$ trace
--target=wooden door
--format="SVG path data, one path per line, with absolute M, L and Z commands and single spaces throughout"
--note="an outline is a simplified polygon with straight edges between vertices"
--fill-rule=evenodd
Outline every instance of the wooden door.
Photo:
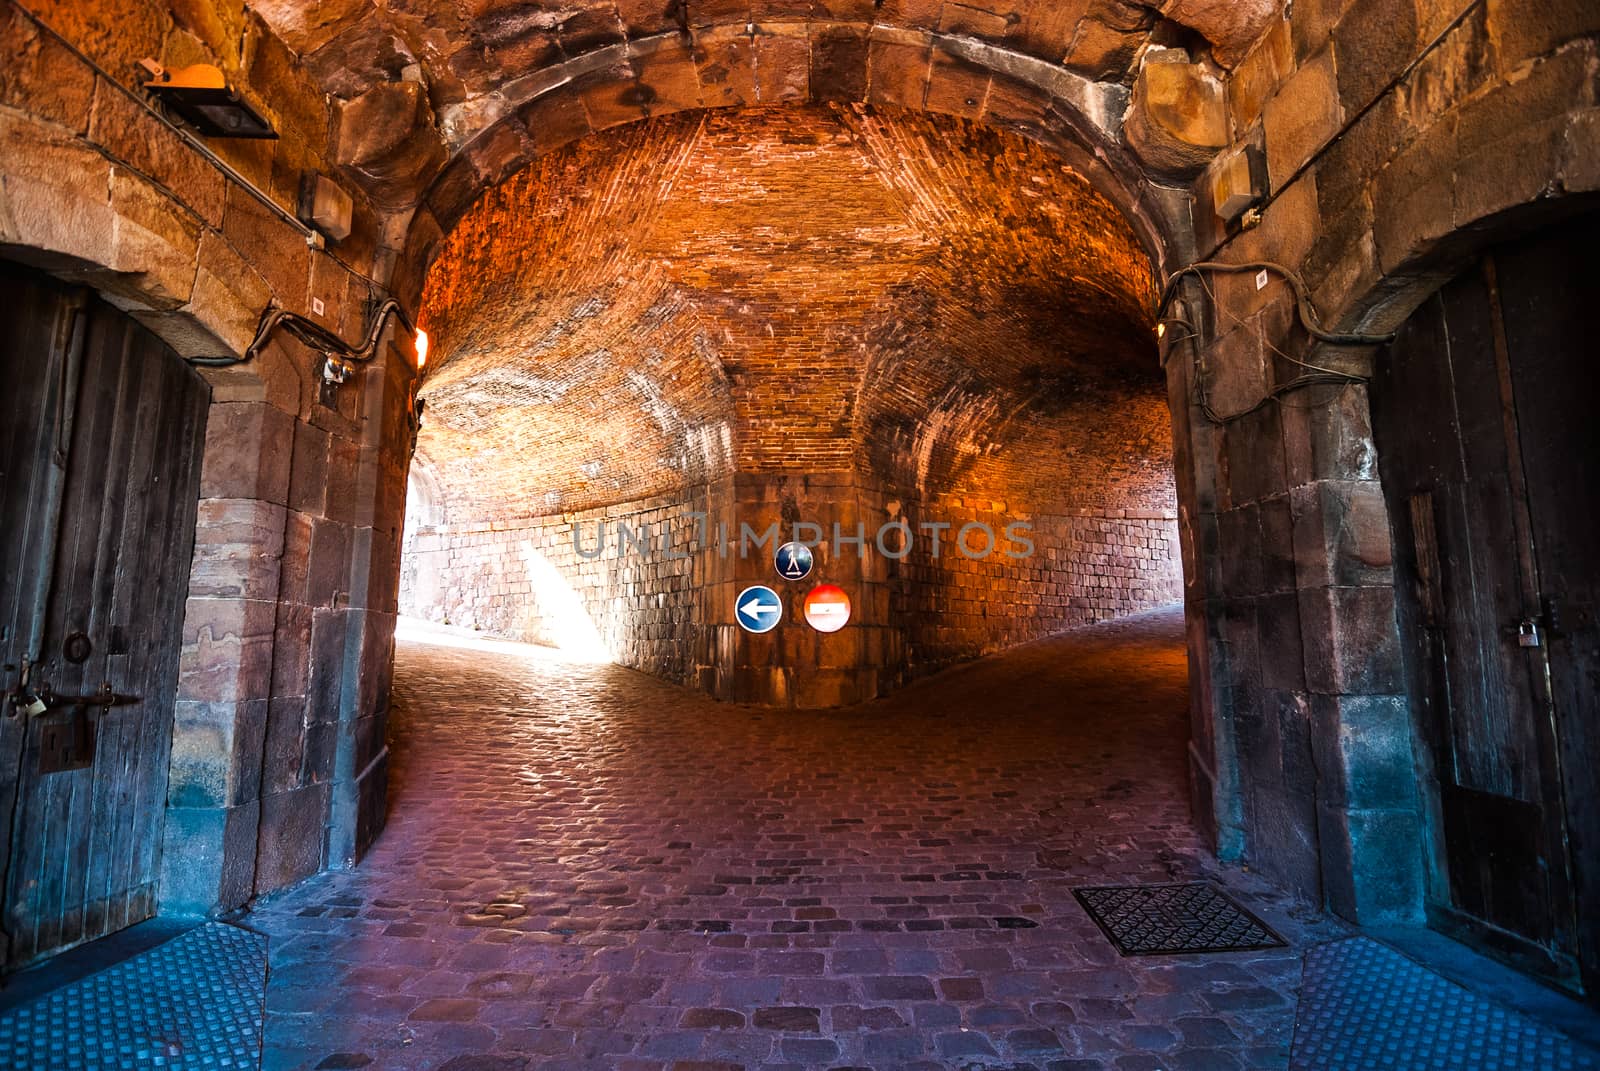
M 1488 951 L 1575 988 L 1594 977 L 1597 927 L 1595 762 L 1596 633 L 1594 620 L 1600 451 L 1592 355 L 1583 321 L 1600 302 L 1596 276 L 1582 267 L 1582 247 L 1599 237 L 1591 220 L 1493 252 L 1418 308 L 1381 361 L 1371 394 L 1381 473 L 1394 531 L 1399 608 L 1413 702 L 1432 756 L 1433 868 L 1429 912 L 1434 924 Z
M 154 913 L 183 609 L 187 590 L 209 390 L 203 380 L 153 334 L 93 295 L 10 265 L 0 265 L 0 383 L 0 637 L 0 667 L 6 692 L 0 739 L 0 916 L 7 970 L 143 920 Z

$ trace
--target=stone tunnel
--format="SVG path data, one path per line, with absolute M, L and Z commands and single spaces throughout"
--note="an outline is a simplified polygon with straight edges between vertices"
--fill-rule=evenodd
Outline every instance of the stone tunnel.
M 538 643 L 584 638 L 629 665 L 730 699 L 806 707 L 858 702 L 951 663 L 1074 626 L 1177 600 L 1181 586 L 1167 416 L 1153 329 L 1154 283 L 1147 255 L 1117 211 L 1078 174 L 1028 142 L 956 119 L 820 106 L 657 118 L 549 155 L 484 196 L 451 232 L 421 298 L 433 362 L 422 434 L 400 599 L 406 613 Z M 753 636 L 734 620 L 737 590 L 772 576 L 770 526 L 819 541 L 814 578 L 852 591 L 852 629 L 828 635 L 794 624 Z
M 1600 230 L 1600 8 L 1585 0 L 0 0 L 0 1068 L 489 1071 L 1498 1069 L 1600 1068 L 1600 554 L 1600 399 L 1589 364 Z

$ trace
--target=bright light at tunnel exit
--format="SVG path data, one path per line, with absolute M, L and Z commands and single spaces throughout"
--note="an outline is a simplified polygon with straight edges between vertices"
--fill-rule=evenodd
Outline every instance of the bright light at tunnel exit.
M 614 661 L 614 656 L 583 603 L 582 599 L 556 565 L 530 545 L 524 544 L 521 551 L 532 596 L 539 616 L 552 623 L 556 647 L 568 658 L 574 661 L 594 663 L 609 663 Z
M 416 367 L 420 370 L 425 366 L 429 344 L 429 337 L 425 330 L 418 329 L 415 334 L 415 349 Z

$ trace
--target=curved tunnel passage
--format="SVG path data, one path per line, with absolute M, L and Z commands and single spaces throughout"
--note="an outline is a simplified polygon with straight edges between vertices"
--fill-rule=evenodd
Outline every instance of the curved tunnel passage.
M 1168 419 L 1152 334 L 1152 270 L 1133 230 L 1081 174 L 1034 143 L 963 120 L 854 105 L 685 113 L 613 130 L 547 156 L 485 195 L 449 236 L 430 274 L 422 315 L 435 344 L 413 491 L 431 503 L 414 511 L 403 593 L 408 612 L 516 638 L 555 643 L 581 632 L 620 661 L 728 698 L 811 707 L 861 700 L 947 664 L 1070 626 L 1173 600 L 1179 591 Z M 790 619 L 769 638 L 744 636 L 732 616 L 737 591 L 771 578 L 770 551 L 740 537 L 772 526 L 822 537 L 815 577 L 853 593 L 852 628 L 824 640 Z M 643 531 L 646 552 L 623 539 Z

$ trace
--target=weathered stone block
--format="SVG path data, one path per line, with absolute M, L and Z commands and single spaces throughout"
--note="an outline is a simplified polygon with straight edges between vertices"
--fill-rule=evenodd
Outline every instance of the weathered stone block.
M 334 158 L 378 203 L 391 207 L 405 207 L 417 202 L 430 179 L 446 161 L 446 153 L 434 121 L 425 86 L 419 82 L 391 82 L 379 84 L 339 106 L 334 143 Z
M 261 16 L 287 47 L 302 55 L 315 52 L 338 35 L 374 14 L 371 0 L 257 0 L 252 0 L 251 9 Z
M 521 106 L 516 113 L 529 138 L 533 155 L 538 156 L 587 135 L 592 131 L 581 99 L 565 92 L 553 91 L 531 99 Z
M 757 93 L 760 103 L 798 102 L 811 99 L 810 68 L 810 40 L 804 28 L 780 23 L 757 23 L 755 40 Z
M 1218 64 L 1231 68 L 1238 64 L 1275 21 L 1281 21 L 1282 0 L 1168 0 L 1161 9 L 1163 15 L 1198 32 L 1212 44 L 1213 56 Z
M 260 801 L 253 800 L 232 808 L 203 808 L 169 807 L 165 816 L 160 889 L 161 914 L 176 917 L 210 917 L 242 905 L 252 893 Z
M 865 33 L 851 25 L 834 25 L 816 32 L 812 38 L 810 87 L 813 100 L 821 101 L 854 102 L 866 99 L 868 82 L 868 43 Z
M 1392 581 L 1392 549 L 1388 515 L 1380 484 L 1376 481 L 1344 481 L 1322 480 L 1295 489 L 1292 493 L 1294 521 L 1294 562 L 1298 583 L 1303 587 L 1382 585 Z
M 676 41 L 639 58 L 636 64 L 640 86 L 648 99 L 647 108 L 651 115 L 661 115 L 683 110 L 704 107 L 698 71 L 691 49 Z
M 1353 385 L 1339 391 L 1327 405 L 1283 408 L 1282 424 L 1290 486 L 1298 486 L 1320 480 L 1354 480 L 1374 481 L 1378 479 L 1377 457 L 1364 387 Z
M 345 605 L 348 600 L 351 572 L 351 528 L 341 522 L 323 519 L 313 521 L 307 577 L 306 603 L 314 607 L 336 607 Z
M 313 616 L 312 608 L 297 602 L 280 602 L 275 629 L 272 680 L 272 694 L 274 698 L 304 696 L 308 690 L 311 627 Z
M 1423 43 L 1419 39 L 1417 4 L 1413 0 L 1397 3 L 1392 0 L 1352 0 L 1333 32 L 1332 49 L 1336 66 L 1339 100 L 1346 115 L 1354 115 L 1369 104 L 1385 86 L 1400 74 L 1412 60 Z
M 1226 479 L 1231 504 L 1237 505 L 1280 494 L 1287 489 L 1284 445 L 1279 406 L 1269 405 L 1241 417 L 1227 426 L 1225 443 L 1227 458 Z
M 1222 83 L 1201 65 L 1188 62 L 1187 54 L 1179 50 L 1155 50 L 1147 53 L 1136 80 L 1122 131 L 1131 148 L 1148 167 L 1158 173 L 1178 177 L 1194 177 L 1229 141 L 1229 130 Z
M 116 218 L 109 268 L 136 276 L 125 285 L 110 284 L 122 296 L 151 308 L 172 309 L 187 303 L 191 299 L 201 227 L 166 194 L 123 168 L 111 169 L 110 204 Z
M 1302 590 L 1299 595 L 1307 684 L 1311 691 L 1326 694 L 1396 694 L 1404 690 L 1403 671 L 1392 586 L 1319 588 Z
M 180 658 L 178 697 L 184 700 L 227 702 L 268 697 L 271 674 L 272 635 L 276 604 L 271 601 L 209 598 L 190 598 L 186 605 L 184 624 L 184 645 Z
M 1365 925 L 1414 923 L 1421 917 L 1422 891 L 1422 843 L 1420 821 L 1411 811 L 1347 810 L 1339 806 L 1322 804 L 1318 824 L 1324 891 L 1328 908 L 1346 919 Z
M 1261 338 L 1258 321 L 1253 316 L 1220 335 L 1208 348 L 1207 371 L 1211 374 L 1207 388 L 1207 400 L 1214 411 L 1225 416 L 1244 412 L 1260 402 L 1272 385 L 1267 352 Z
M 1437 241 L 1453 230 L 1454 185 L 1453 174 L 1459 155 L 1456 138 L 1457 120 L 1453 114 L 1440 119 L 1397 155 L 1377 177 L 1373 186 L 1374 234 L 1382 270 L 1388 274 L 1428 251 Z
M 1299 168 L 1320 151 L 1339 129 L 1342 117 L 1331 50 L 1325 50 L 1302 65 L 1266 104 L 1263 117 L 1269 176 L 1273 190 L 1283 187 Z
M 319 610 L 314 612 L 311 636 L 311 662 L 307 698 L 308 722 L 338 723 L 343 715 L 347 667 L 346 650 L 349 610 Z
M 112 155 L 176 193 L 212 228 L 222 224 L 227 184 L 221 172 L 193 150 L 177 135 L 124 95 L 106 86 L 95 94 L 89 129 L 90 140 L 102 146 Z
M 884 40 L 875 35 L 870 44 L 869 61 L 869 99 L 874 105 L 896 107 L 921 108 L 926 94 L 931 60 L 929 43 L 909 44 L 896 40 Z
M 213 404 L 208 415 L 205 453 L 202 468 L 200 493 L 202 498 L 252 499 L 282 506 L 287 498 L 292 450 L 294 418 L 275 407 L 261 403 L 240 402 Z
M 1221 593 L 1231 598 L 1254 596 L 1262 591 L 1262 572 L 1260 514 L 1255 504 L 1247 504 L 1221 513 L 1217 516 L 1219 548 L 1223 565 Z
M 1261 681 L 1264 687 L 1294 692 L 1302 691 L 1306 687 L 1298 594 L 1289 592 L 1270 595 L 1257 600 L 1257 620 L 1261 632 L 1258 643 Z
M 1127 27 L 1126 15 L 1116 26 L 1095 17 L 1092 13 L 1082 20 L 1064 62 L 1067 67 L 1094 80 L 1110 79 L 1125 80 L 1132 62 L 1148 39 L 1142 26 Z
M 1285 494 L 1264 498 L 1259 504 L 1261 527 L 1260 555 L 1261 559 L 1261 589 L 1264 593 L 1291 592 L 1297 587 L 1294 563 L 1293 523 L 1290 500 Z
M 263 311 L 273 298 L 272 289 L 256 270 L 239 256 L 220 235 L 207 230 L 201 237 L 195 279 L 188 303 L 180 309 L 227 346 L 232 356 L 242 355 L 253 339 Z
M 703 102 L 707 107 L 742 106 L 754 104 L 757 100 L 754 37 L 741 25 L 710 27 L 694 36 L 694 55 Z
M 1413 810 L 1417 805 L 1418 776 L 1413 749 L 1413 729 L 1409 707 L 1403 696 L 1335 696 L 1317 695 L 1312 697 L 1312 748 L 1316 764 L 1316 779 L 1323 802 L 1355 809 Z
M 285 518 L 282 506 L 254 499 L 207 499 L 199 504 L 189 591 L 191 597 L 235 597 L 256 600 L 274 600 L 278 593 L 279 562 L 282 554 Z
M 1497 0 L 1487 5 L 1489 28 L 1504 70 L 1514 70 L 1527 60 L 1551 52 L 1567 41 L 1600 31 L 1600 11 L 1588 0 Z
M 261 829 L 256 865 L 255 886 L 258 893 L 284 887 L 317 872 L 322 867 L 325 837 L 323 832 L 329 813 L 329 785 L 320 784 L 266 796 L 261 801 Z
M 180 700 L 175 704 L 167 799 L 172 808 L 228 808 L 255 799 L 259 793 L 262 750 L 267 714 L 267 700 L 255 699 L 233 703 Z
M 1273 22 L 1259 46 L 1234 68 L 1225 84 L 1236 138 L 1260 119 L 1264 104 L 1294 69 L 1293 43 L 1290 19 L 1278 19 Z
M 0 53 L 8 58 L 0 74 L 0 101 L 20 112 L 63 125 L 75 133 L 83 133 L 87 128 L 95 78 L 92 70 L 78 60 L 56 39 L 39 31 L 32 22 L 10 7 L 0 14 Z
M 991 72 L 936 47 L 931 51 L 928 86 L 924 100 L 927 110 L 975 119 L 981 115 L 992 78 Z
M 1309 902 L 1320 903 L 1323 897 L 1320 850 L 1318 841 L 1316 800 L 1309 793 L 1278 789 L 1258 784 L 1251 786 L 1251 835 L 1248 856 L 1252 868 Z

